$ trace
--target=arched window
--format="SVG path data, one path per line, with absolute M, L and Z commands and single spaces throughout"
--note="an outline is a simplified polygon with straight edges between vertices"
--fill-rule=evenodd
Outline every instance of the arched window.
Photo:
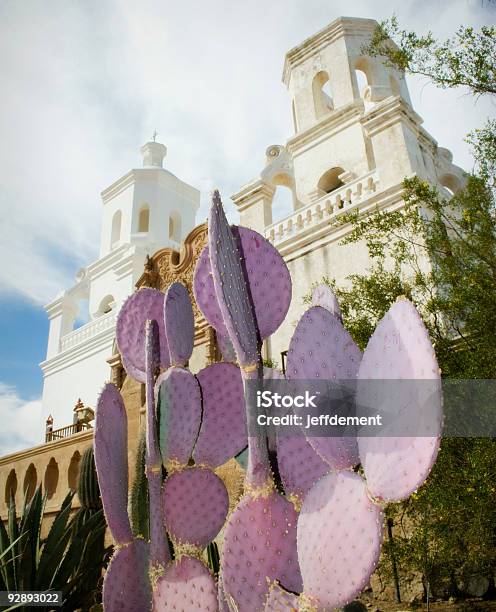
M 318 189 L 325 193 L 329 193 L 339 188 L 344 184 L 339 177 L 344 171 L 341 167 L 335 167 L 325 172 L 319 180 L 317 185 Z
M 181 215 L 176 211 L 172 211 L 169 217 L 169 239 L 173 240 L 180 243 L 181 237 Z
M 365 94 L 365 91 L 368 85 L 368 81 L 365 72 L 359 69 L 356 69 L 355 72 L 357 82 L 358 90 L 359 97 L 364 98 Z
M 456 194 L 461 188 L 461 184 L 459 178 L 453 174 L 445 173 L 439 177 L 439 181 L 442 186 L 449 191 L 451 195 Z
M 10 502 L 11 497 L 15 497 L 17 489 L 17 478 L 15 470 L 11 469 L 8 476 L 6 483 L 5 492 L 5 502 L 8 506 Z
M 150 212 L 149 207 L 146 203 L 141 208 L 139 212 L 138 225 L 138 232 L 145 233 L 149 231 L 149 222 Z
M 115 305 L 115 301 L 113 296 L 109 294 L 109 295 L 105 296 L 101 301 L 97 312 L 97 316 L 102 316 L 100 315 L 108 314 L 112 310 Z
M 52 456 L 45 472 L 44 483 L 45 492 L 48 499 L 51 499 L 55 493 L 57 488 L 59 476 L 58 464 Z
M 111 248 L 115 248 L 120 240 L 121 234 L 122 214 L 120 210 L 115 212 L 112 219 L 111 240 Z
M 289 187 L 279 184 L 276 188 L 272 202 L 273 223 L 288 216 L 294 212 L 293 193 Z
M 330 86 L 329 75 L 326 71 L 320 71 L 315 76 L 312 84 L 314 104 L 315 114 L 316 120 L 333 110 L 333 103 L 331 90 Z
M 36 489 L 37 479 L 37 472 L 35 467 L 33 463 L 31 463 L 28 468 L 26 472 L 23 485 L 23 489 L 24 497 L 26 501 L 30 501 Z
M 361 57 L 356 60 L 354 68 L 355 68 L 355 74 L 358 92 L 358 96 L 364 99 L 368 98 L 367 97 L 367 87 L 373 85 L 372 78 L 372 72 L 370 64 L 368 59 L 364 57 Z
M 75 451 L 71 459 L 68 471 L 68 485 L 71 490 L 75 491 L 77 486 L 81 456 L 79 452 Z

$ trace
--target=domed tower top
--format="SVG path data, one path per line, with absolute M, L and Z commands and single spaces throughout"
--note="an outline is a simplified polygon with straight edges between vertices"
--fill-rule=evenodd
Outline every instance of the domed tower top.
M 181 241 L 195 225 L 195 216 L 199 206 L 200 194 L 198 190 L 180 179 L 162 165 L 167 149 L 165 145 L 156 141 L 156 131 L 151 140 L 145 143 L 140 149 L 142 157 L 142 167 L 132 169 L 108 187 L 102 192 L 103 210 L 100 257 L 104 257 L 121 246 L 134 244 L 138 245 L 150 253 L 162 247 L 180 248 Z
M 156 141 L 157 132 L 155 131 L 153 136 L 153 140 L 148 142 L 142 146 L 140 150 L 143 160 L 143 167 L 156 167 L 163 168 L 163 160 L 167 152 L 166 146 Z

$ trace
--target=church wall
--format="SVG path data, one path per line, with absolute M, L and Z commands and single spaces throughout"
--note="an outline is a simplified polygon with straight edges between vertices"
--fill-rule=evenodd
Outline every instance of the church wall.
M 78 346 L 68 354 L 63 354 L 58 367 L 53 366 L 53 370 L 45 373 L 42 401 L 44 418 L 51 414 L 54 420 L 54 430 L 72 424 L 73 409 L 80 395 L 84 404 L 94 408 L 100 391 L 103 385 L 110 377 L 110 370 L 106 360 L 112 356 L 113 334 L 111 329 L 107 339 L 91 350 L 85 344 L 83 353 L 78 355 Z
M 325 245 L 317 248 L 313 245 L 296 257 L 290 255 L 285 257 L 292 279 L 292 298 L 288 313 L 284 322 L 270 340 L 270 356 L 281 366 L 281 352 L 287 350 L 296 325 L 299 319 L 308 306 L 303 301 L 304 296 L 308 294 L 313 284 L 320 281 L 325 276 L 336 280 L 339 286 L 345 285 L 347 276 L 354 273 L 362 272 L 368 268 L 371 264 L 365 244 L 351 245 L 340 245 L 338 241 L 342 238 L 328 241 Z
M 319 138 L 313 139 L 305 146 L 298 147 L 293 154 L 293 160 L 297 198 L 305 204 L 309 202 L 309 193 L 317 188 L 318 181 L 325 172 L 335 167 L 341 167 L 346 172 L 354 172 L 358 177 L 369 172 L 365 142 L 360 122 L 356 122 L 345 127 L 340 126 L 338 130 L 330 130 Z
M 51 461 L 57 465 L 58 478 L 54 479 L 53 469 L 49 475 L 52 495 L 47 501 L 46 510 L 46 515 L 50 516 L 58 510 L 74 481 L 73 470 L 70 470 L 71 462 L 74 456 L 75 462 L 92 443 L 93 431 L 88 431 L 66 438 L 31 448 L 11 455 L 7 455 L 0 458 L 0 517 L 5 520 L 8 507 L 6 502 L 8 498 L 7 483 L 11 470 L 15 471 L 17 482 L 15 501 L 19 514 L 22 510 L 24 497 L 23 492 L 26 475 L 30 466 L 33 465 L 36 471 L 35 486 L 44 485 L 48 466 Z M 79 507 L 77 496 L 72 503 L 74 508 Z

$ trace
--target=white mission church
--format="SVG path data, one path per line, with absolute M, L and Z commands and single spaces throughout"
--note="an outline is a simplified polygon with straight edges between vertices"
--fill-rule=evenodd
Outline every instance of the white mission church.
M 402 180 L 415 174 L 452 194 L 465 182 L 462 169 L 452 164 L 452 157 L 422 126 L 422 119 L 413 109 L 404 75 L 384 65 L 380 58 L 365 57 L 361 51 L 378 23 L 370 19 L 340 18 L 286 53 L 282 79 L 288 90 L 295 131 L 284 144 L 268 146 L 265 166 L 257 177 L 231 196 L 239 211 L 240 223 L 261 232 L 279 249 L 288 264 L 293 280 L 293 300 L 285 323 L 263 350 L 280 364 L 280 354 L 287 348 L 294 324 L 303 310 L 302 298 L 313 282 L 326 275 L 342 282 L 351 273 L 364 271 L 369 265 L 366 250 L 359 245 L 339 246 L 346 228 L 335 228 L 328 222 L 343 210 L 395 209 L 402 206 Z M 50 320 L 47 355 L 41 366 L 44 377 L 43 402 L 44 416 L 53 415 L 57 427 L 70 423 L 75 402 L 80 396 L 86 405 L 94 406 L 101 386 L 109 376 L 108 360 L 113 354 L 116 316 L 124 300 L 131 294 L 142 272 L 146 256 L 166 246 L 179 251 L 182 239 L 194 228 L 201 193 L 164 168 L 165 145 L 152 141 L 141 147 L 143 166 L 129 171 L 102 192 L 102 226 L 99 259 L 79 271 L 75 283 L 45 307 Z M 290 189 L 293 209 L 281 219 L 272 203 L 277 189 Z M 80 301 L 88 299 L 90 319 L 86 324 L 74 330 Z

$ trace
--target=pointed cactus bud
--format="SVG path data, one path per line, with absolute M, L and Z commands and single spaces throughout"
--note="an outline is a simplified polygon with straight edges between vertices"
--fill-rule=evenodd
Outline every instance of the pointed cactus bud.
M 209 256 L 215 296 L 218 304 L 221 317 L 228 335 L 234 346 L 241 365 L 250 365 L 259 361 L 259 337 L 256 325 L 255 315 L 241 261 L 242 254 L 235 237 L 227 221 L 218 192 L 214 192 L 209 221 L 209 230 L 208 234 Z M 219 329 L 220 333 L 225 333 L 223 329 Z

